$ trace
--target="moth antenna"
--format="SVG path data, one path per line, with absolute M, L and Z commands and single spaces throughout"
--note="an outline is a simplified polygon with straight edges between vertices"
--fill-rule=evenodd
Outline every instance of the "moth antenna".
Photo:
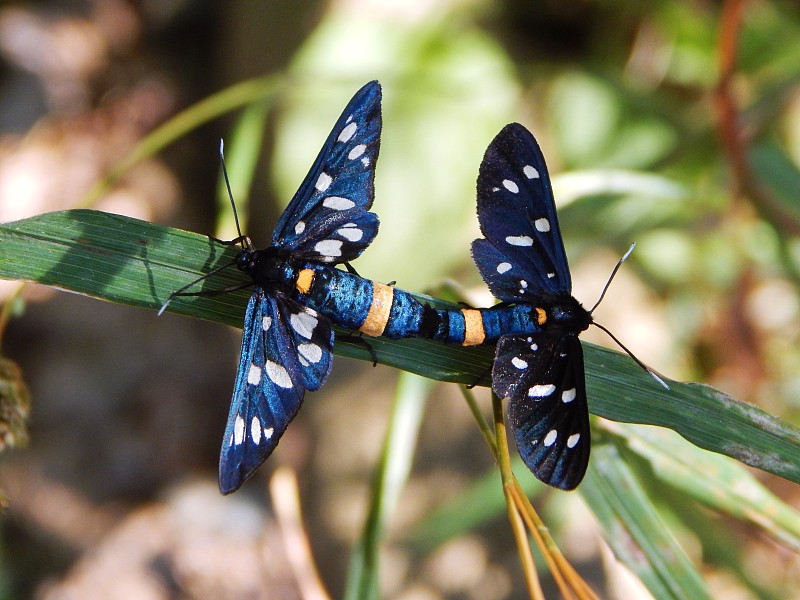
M 633 242 L 627 251 L 618 262 L 612 271 L 602 291 L 598 300 L 589 312 L 591 314 L 602 301 L 610 285 L 621 266 L 633 251 L 637 242 Z
M 188 289 L 192 287 L 201 281 L 213 275 L 237 264 L 235 260 L 224 264 L 216 268 L 170 294 L 159 310 L 156 316 L 161 316 L 173 299 L 182 295 Z
M 235 204 L 225 162 L 224 153 L 224 139 L 220 138 L 219 152 L 223 176 L 226 188 L 232 208 L 238 235 L 237 240 L 241 241 L 243 245 L 247 247 L 247 249 L 252 250 L 252 246 L 249 238 L 243 235 L 240 226 L 237 209 Z
M 235 204 L 225 162 L 224 153 L 224 140 L 220 138 L 219 153 L 223 177 L 232 208 L 238 235 L 234 240 L 227 241 L 211 238 L 218 242 L 227 245 L 237 243 L 241 243 L 243 247 L 252 250 L 252 245 L 250 239 L 242 234 L 238 217 L 238 213 Z M 159 310 L 156 316 L 161 316 L 173 299 L 182 295 L 198 295 L 196 294 L 183 294 L 189 289 L 201 281 L 221 271 L 237 264 L 236 259 L 216 268 L 170 294 Z
M 620 346 L 629 357 L 636 362 L 636 364 L 649 374 L 668 391 L 670 390 L 669 385 L 652 369 L 647 366 L 630 351 L 610 330 L 598 323 L 594 322 L 592 324 L 599 328 L 612 338 L 613 341 Z
M 666 389 L 670 390 L 668 384 L 653 370 L 647 366 L 626 347 L 610 330 L 598 323 L 594 322 L 591 323 L 603 331 L 633 360 L 644 370 Z M 617 263 L 607 281 L 602 291 L 598 300 L 589 312 L 591 315 L 602 301 L 610 285 L 621 266 L 631 254 L 637 244 L 634 242 Z

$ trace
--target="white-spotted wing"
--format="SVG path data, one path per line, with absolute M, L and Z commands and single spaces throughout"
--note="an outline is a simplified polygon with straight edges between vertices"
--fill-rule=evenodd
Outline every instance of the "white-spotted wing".
M 503 128 L 487 148 L 480 168 L 477 186 L 477 209 L 480 228 L 485 238 L 473 241 L 472 249 L 473 259 L 495 297 L 508 302 L 531 302 L 533 297 L 549 294 L 571 294 L 571 278 L 559 227 L 547 168 L 541 151 L 534 137 L 521 125 L 513 123 Z
M 259 287 L 249 300 L 244 323 L 240 361 L 220 456 L 219 486 L 222 493 L 227 494 L 237 490 L 256 470 L 272 452 L 301 405 L 305 389 L 317 390 L 329 374 L 332 362 L 333 331 L 327 318 L 279 293 L 267 294 Z
M 508 416 L 519 452 L 529 469 L 543 482 L 562 489 L 574 489 L 582 479 L 589 461 L 590 436 L 582 349 L 577 335 L 591 323 L 591 317 L 571 296 L 571 278 L 559 226 L 547 168 L 536 139 L 520 124 L 511 124 L 502 129 L 488 147 L 480 168 L 477 187 L 477 208 L 481 231 L 486 238 L 473 241 L 472 254 L 482 276 L 495 296 L 505 302 L 531 304 L 541 309 L 546 318 L 531 324 L 532 333 L 528 335 L 503 335 L 498 341 L 492 376 L 495 394 L 508 399 Z
M 590 435 L 582 348 L 576 334 L 555 336 L 545 333 L 529 335 L 505 335 L 499 340 L 492 374 L 494 391 L 502 397 L 509 397 L 508 416 L 518 450 L 524 462 L 537 478 L 550 485 L 567 490 L 574 489 L 583 478 L 588 464 L 590 449 Z
M 374 196 L 374 173 L 379 151 L 381 127 L 381 88 L 376 80 L 365 85 L 354 96 L 337 121 L 314 163 L 278 223 L 273 234 L 273 246 L 291 251 L 293 257 L 334 264 L 354 260 L 373 241 L 378 229 L 378 217 L 370 211 Z

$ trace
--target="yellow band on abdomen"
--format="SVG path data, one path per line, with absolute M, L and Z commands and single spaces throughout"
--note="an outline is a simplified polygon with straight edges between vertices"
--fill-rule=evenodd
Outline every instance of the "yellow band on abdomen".
M 296 289 L 302 294 L 307 294 L 309 291 L 313 282 L 314 276 L 314 271 L 310 269 L 302 269 L 298 274 L 297 279 L 295 285 Z
M 483 343 L 485 339 L 485 332 L 480 311 L 473 309 L 462 309 L 461 311 L 464 316 L 465 322 L 465 334 L 463 344 L 465 346 L 470 346 L 479 345 Z
M 365 321 L 358 330 L 370 336 L 380 336 L 383 332 L 389 319 L 393 300 L 394 291 L 392 287 L 378 282 L 373 282 L 373 287 L 372 302 Z

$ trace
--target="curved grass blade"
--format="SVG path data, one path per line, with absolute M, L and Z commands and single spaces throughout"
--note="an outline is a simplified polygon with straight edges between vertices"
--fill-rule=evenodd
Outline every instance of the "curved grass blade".
M 278 91 L 283 83 L 283 77 L 272 75 L 241 82 L 224 89 L 190 106 L 162 124 L 138 142 L 134 148 L 88 191 L 78 205 L 83 206 L 90 206 L 104 194 L 127 172 L 138 163 L 150 156 L 154 155 L 162 149 L 201 125 L 226 113 L 259 101 L 266 100 Z
M 604 538 L 612 547 L 616 556 L 626 564 L 641 580 L 657 600 L 711 599 L 702 577 L 658 516 L 657 511 L 613 445 L 607 444 L 596 444 L 593 448 L 592 467 L 588 470 L 580 490 L 605 532 Z
M 0 226 L 0 278 L 36 282 L 119 303 L 157 310 L 172 291 L 234 258 L 237 249 L 219 244 L 205 236 L 97 211 L 73 210 L 45 214 Z M 617 421 L 667 426 L 702 448 L 721 453 L 800 484 L 800 430 L 788 423 L 705 385 L 671 382 L 671 390 L 665 390 L 624 355 L 584 343 L 590 412 Z M 376 338 L 368 340 L 378 362 L 442 381 L 487 385 L 494 348 L 472 348 L 449 346 L 423 340 L 390 340 Z M 169 305 L 169 311 L 240 327 L 249 292 L 242 290 L 220 296 L 179 298 Z M 233 267 L 202 281 L 200 289 L 213 290 L 248 282 L 245 276 Z M 336 354 L 371 361 L 372 353 L 361 344 L 348 341 L 348 332 L 337 331 Z M 421 296 L 425 300 L 439 305 L 440 301 Z
M 351 556 L 345 595 L 345 600 L 367 600 L 379 598 L 379 571 L 380 545 L 409 475 L 426 402 L 432 386 L 432 381 L 404 373 L 399 379 L 392 411 L 379 464 L 372 487 L 372 497 L 369 511 L 362 535 Z
M 646 459 L 658 479 L 676 489 L 681 496 L 694 499 L 718 512 L 729 515 L 761 528 L 767 534 L 796 552 L 800 552 L 800 513 L 771 492 L 740 464 L 720 455 L 700 450 L 666 429 L 604 421 L 600 426 L 604 431 L 605 436 Z

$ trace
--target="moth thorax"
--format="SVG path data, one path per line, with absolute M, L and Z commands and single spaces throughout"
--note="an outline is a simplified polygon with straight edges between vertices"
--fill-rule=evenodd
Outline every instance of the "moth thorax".
M 257 284 L 262 285 L 291 282 L 294 277 L 296 270 L 289 259 L 272 252 L 266 251 L 255 251 L 250 253 L 252 256 L 246 266 L 246 268 L 240 267 L 243 271 L 248 273 Z
M 568 330 L 577 332 L 586 330 L 592 322 L 591 314 L 586 310 L 582 306 L 578 301 L 570 296 L 563 301 L 553 305 L 549 309 L 549 320 L 551 325 L 563 327 Z

